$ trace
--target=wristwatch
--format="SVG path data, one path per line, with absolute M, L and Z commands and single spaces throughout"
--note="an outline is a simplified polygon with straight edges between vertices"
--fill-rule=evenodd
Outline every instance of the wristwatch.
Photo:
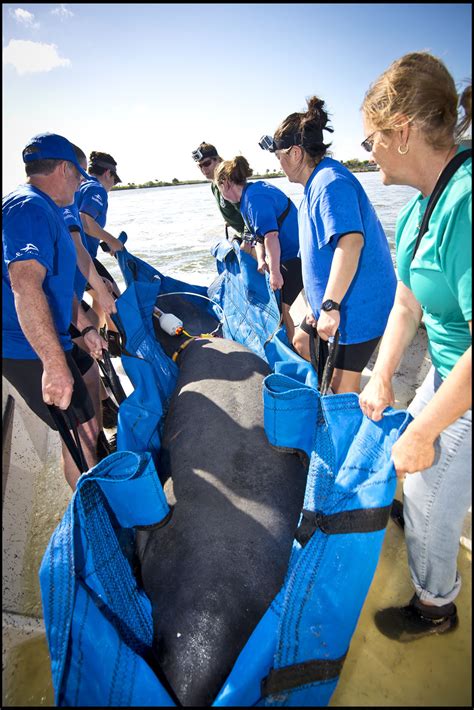
M 330 299 L 328 299 L 323 302 L 321 306 L 321 310 L 327 312 L 333 310 L 340 311 L 340 304 Z

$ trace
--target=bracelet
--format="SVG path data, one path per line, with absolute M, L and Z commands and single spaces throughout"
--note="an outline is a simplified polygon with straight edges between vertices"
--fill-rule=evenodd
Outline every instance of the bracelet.
M 97 329 L 92 325 L 90 325 L 86 327 L 81 331 L 81 336 L 83 337 L 89 332 L 93 330 L 95 330 L 97 333 Z

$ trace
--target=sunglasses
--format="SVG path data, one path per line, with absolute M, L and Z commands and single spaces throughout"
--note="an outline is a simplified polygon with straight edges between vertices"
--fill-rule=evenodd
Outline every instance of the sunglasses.
M 373 147 L 374 143 L 374 137 L 378 130 L 377 130 L 370 134 L 363 142 L 362 140 L 361 147 L 363 148 L 368 152 L 372 152 Z
M 209 159 L 207 160 L 206 160 L 201 163 L 199 163 L 199 168 L 206 168 L 210 166 L 214 160 L 215 159 Z

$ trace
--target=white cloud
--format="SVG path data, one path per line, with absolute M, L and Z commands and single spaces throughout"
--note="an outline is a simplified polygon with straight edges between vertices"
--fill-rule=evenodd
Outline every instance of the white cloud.
M 70 65 L 70 60 L 59 56 L 56 45 L 40 43 L 26 40 L 10 40 L 9 45 L 3 49 L 3 58 L 4 64 L 12 64 L 20 75 L 28 73 L 47 72 L 58 67 Z
M 28 11 L 21 8 L 17 8 L 14 10 L 10 9 L 10 15 L 21 24 L 32 29 L 37 29 L 40 25 L 39 23 L 34 21 L 34 15 Z
M 51 11 L 51 14 L 56 15 L 60 17 L 60 19 L 66 19 L 70 17 L 74 16 L 74 13 L 68 9 L 67 9 L 65 4 L 61 4 L 56 8 Z

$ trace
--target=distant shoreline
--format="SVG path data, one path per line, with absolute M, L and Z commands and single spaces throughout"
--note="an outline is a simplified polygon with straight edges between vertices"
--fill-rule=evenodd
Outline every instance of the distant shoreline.
M 133 189 L 142 189 L 164 187 L 189 185 L 200 184 L 205 184 L 209 182 L 208 180 L 186 180 L 182 181 L 175 178 L 171 181 L 149 181 L 141 184 L 129 183 L 125 185 L 118 185 L 113 187 L 111 191 L 117 191 Z M 380 169 L 367 161 L 362 162 L 355 160 L 340 162 L 352 172 L 376 172 Z M 276 171 L 263 174 L 256 174 L 252 175 L 252 179 L 268 179 L 285 177 L 284 171 Z

